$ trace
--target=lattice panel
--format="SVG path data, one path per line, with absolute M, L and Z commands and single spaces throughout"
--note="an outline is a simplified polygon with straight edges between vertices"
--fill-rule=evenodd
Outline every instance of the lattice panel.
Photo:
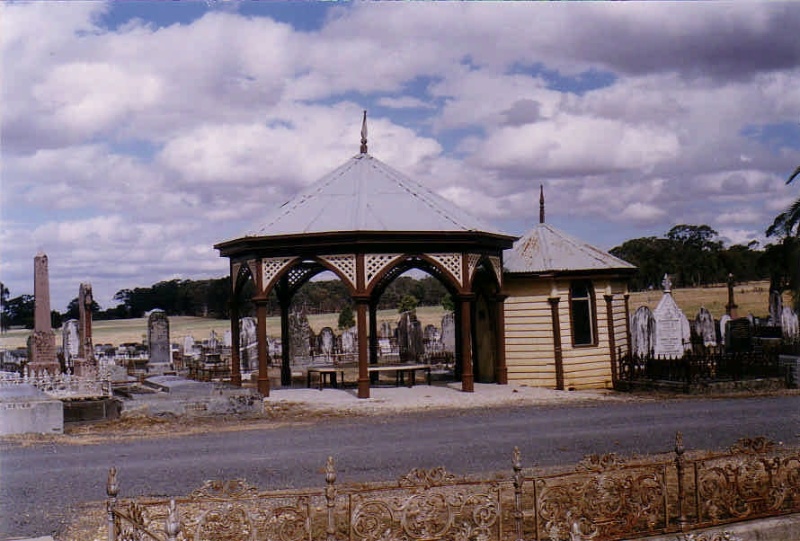
M 356 258 L 355 254 L 344 254 L 346 255 L 323 256 L 319 256 L 319 258 L 328 263 L 342 273 L 350 283 L 352 288 L 355 289 L 357 281 L 356 272 Z
M 481 259 L 481 255 L 477 254 L 468 254 L 468 264 L 469 280 L 473 279 L 475 271 Z
M 265 289 L 271 281 L 284 269 L 296 259 L 291 257 L 283 257 L 279 258 L 268 258 L 262 260 L 262 284 Z
M 382 270 L 401 257 L 401 254 L 367 254 L 364 259 L 365 269 L 365 281 L 368 286 L 372 281 Z
M 458 253 L 447 253 L 445 254 L 426 254 L 432 259 L 444 267 L 447 271 L 451 273 L 456 280 L 459 286 L 464 286 L 464 280 L 462 270 L 462 255 Z
M 495 256 L 491 256 L 488 258 L 492 266 L 497 277 L 498 283 L 501 287 L 503 283 L 502 276 L 503 276 L 502 263 L 500 257 Z

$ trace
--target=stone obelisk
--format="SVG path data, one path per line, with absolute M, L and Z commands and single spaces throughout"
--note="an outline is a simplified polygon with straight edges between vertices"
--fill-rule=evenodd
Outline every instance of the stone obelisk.
M 60 373 L 60 365 L 56 356 L 55 334 L 51 325 L 51 316 L 49 282 L 48 257 L 43 253 L 39 253 L 34 259 L 34 330 L 31 341 L 29 364 L 30 372 L 40 373 L 46 371 L 52 374 Z

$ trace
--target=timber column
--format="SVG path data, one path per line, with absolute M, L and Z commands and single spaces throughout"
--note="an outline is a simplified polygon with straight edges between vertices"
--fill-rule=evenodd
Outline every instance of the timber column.
M 460 332 L 461 352 L 462 362 L 461 360 L 462 371 L 461 376 L 463 392 L 474 392 L 474 376 L 472 354 L 472 332 L 471 314 L 472 302 L 475 297 L 475 294 L 462 294 L 458 296 L 458 301 L 460 305 L 460 321 L 461 327 Z
M 256 305 L 257 323 L 257 340 L 258 364 L 259 370 L 257 382 L 257 390 L 263 397 L 268 397 L 270 392 L 270 383 L 268 375 L 267 352 L 266 321 L 267 299 L 260 296 L 253 299 Z
M 240 345 L 239 308 L 238 301 L 236 297 L 237 293 L 236 291 L 229 303 L 229 314 L 231 326 L 231 384 L 240 388 L 242 383 L 241 374 Z
M 49 284 L 48 258 L 43 252 L 34 257 L 34 330 L 31 340 L 29 369 L 37 374 L 45 371 L 51 374 L 57 374 L 61 372 L 59 363 L 56 356 L 55 335 L 51 325 L 51 310 Z
M 551 317 L 553 330 L 554 348 L 554 354 L 556 378 L 556 390 L 564 390 L 564 374 L 562 348 L 559 313 L 559 307 L 560 297 L 556 296 L 552 296 L 548 298 L 551 308 Z
M 508 383 L 508 371 L 506 363 L 505 350 L 505 333 L 504 310 L 504 305 L 507 295 L 499 294 L 495 297 L 496 303 L 495 312 L 496 310 L 496 368 L 495 379 L 498 384 L 504 385 Z
M 616 388 L 617 380 L 617 356 L 614 325 L 613 314 L 613 294 L 605 294 L 604 298 L 606 306 L 606 314 L 608 331 L 609 349 L 609 353 L 611 365 L 612 382 L 612 386 Z
M 368 321 L 369 298 L 360 296 L 354 298 L 356 305 L 357 331 L 358 351 L 358 398 L 370 398 L 370 384 L 368 368 L 369 357 L 368 346 Z

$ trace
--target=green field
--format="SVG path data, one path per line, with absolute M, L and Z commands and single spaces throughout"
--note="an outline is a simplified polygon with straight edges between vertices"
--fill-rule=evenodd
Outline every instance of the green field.
M 689 319 L 693 320 L 701 306 L 705 306 L 716 319 L 724 314 L 727 301 L 727 285 L 711 287 L 673 290 L 673 297 Z M 143 343 L 146 339 L 146 318 L 108 321 L 97 321 L 93 323 L 93 344 Z M 180 343 L 184 336 L 191 335 L 197 340 L 207 339 L 213 329 L 221 337 L 230 326 L 229 320 L 209 319 L 196 317 L 174 316 L 169 318 L 171 341 Z M 768 282 L 753 282 L 735 286 L 735 301 L 738 306 L 739 315 L 745 315 L 749 312 L 757 316 L 765 317 L 768 311 Z M 662 296 L 661 291 L 633 292 L 630 298 L 630 313 L 640 306 L 647 305 L 653 310 Z M 24 346 L 31 330 L 13 329 L 0 337 L 0 348 L 11 349 Z M 440 326 L 444 310 L 440 307 L 419 307 L 416 314 L 424 326 L 430 324 Z M 316 334 L 325 326 L 337 329 L 338 313 L 309 315 L 309 324 Z M 280 336 L 279 317 L 272 317 L 267 319 L 267 331 L 269 336 Z M 378 322 L 386 320 L 396 322 L 399 316 L 395 310 L 384 310 L 378 312 Z M 60 332 L 56 330 L 56 343 L 61 344 Z M 784 298 L 785 303 L 791 302 L 787 294 Z

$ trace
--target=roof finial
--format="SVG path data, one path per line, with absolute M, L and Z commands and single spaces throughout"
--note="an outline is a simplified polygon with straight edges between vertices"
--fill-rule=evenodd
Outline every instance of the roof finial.
M 545 202 L 543 190 L 543 185 L 540 185 L 540 195 L 539 204 L 540 208 L 539 217 L 539 223 L 542 224 L 545 222 Z
M 361 133 L 361 140 L 360 153 L 365 154 L 367 153 L 367 125 L 366 120 L 367 116 L 367 112 L 368 111 L 364 110 L 363 115 L 363 119 Z

